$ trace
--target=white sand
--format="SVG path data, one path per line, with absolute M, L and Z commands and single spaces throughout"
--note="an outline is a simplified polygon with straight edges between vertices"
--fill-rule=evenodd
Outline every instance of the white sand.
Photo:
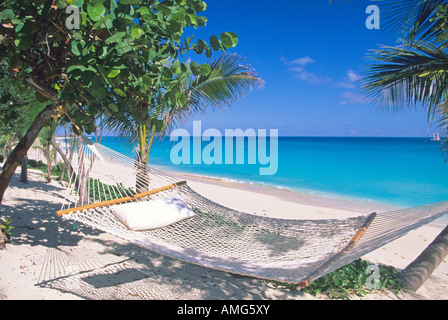
M 111 268 L 107 275 L 91 276 L 85 281 L 94 287 L 128 290 L 130 297 L 152 299 L 313 299 L 310 295 L 301 292 L 278 289 L 260 280 L 238 277 L 222 272 L 207 269 L 155 254 L 110 235 L 80 226 L 75 230 L 73 224 L 59 220 L 54 213 L 59 210 L 64 191 L 57 182 L 45 183 L 41 173 L 34 170 L 29 170 L 29 184 L 21 184 L 17 173 L 5 195 L 0 215 L 12 218 L 14 226 L 12 243 L 7 246 L 7 250 L 0 251 L 0 299 L 83 299 L 75 284 L 69 292 L 61 292 L 58 281 L 38 286 L 39 282 L 68 274 L 67 265 L 76 265 L 80 272 L 92 269 Z M 204 196 L 228 207 L 259 215 L 289 218 L 314 218 L 321 219 L 346 217 L 369 213 L 371 208 L 362 205 L 345 208 L 341 204 L 333 203 L 309 196 L 298 197 L 290 193 L 223 182 L 184 176 L 192 188 Z M 433 223 L 363 257 L 373 263 L 391 265 L 402 270 L 442 231 L 443 226 Z M 403 293 L 398 296 L 391 292 L 369 294 L 363 299 L 448 299 L 448 265 L 445 260 L 416 294 Z M 149 288 L 144 296 L 132 293 L 132 287 Z M 113 297 L 91 296 L 95 298 L 113 298 Z

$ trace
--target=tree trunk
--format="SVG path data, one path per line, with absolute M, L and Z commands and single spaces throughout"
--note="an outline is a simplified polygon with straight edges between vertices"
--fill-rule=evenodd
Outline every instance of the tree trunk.
M 446 257 L 448 254 L 448 225 L 425 250 L 410 264 L 402 271 L 400 275 L 404 288 L 409 290 L 415 292 L 421 287 L 437 268 Z
M 56 139 L 52 139 L 50 143 L 51 145 L 61 157 L 63 159 L 65 166 L 66 167 L 68 171 L 68 175 L 69 179 L 74 172 L 74 170 L 70 160 L 67 157 L 62 150 L 57 144 L 55 140 Z M 62 172 L 62 175 L 64 175 L 64 172 Z
M 86 169 L 85 159 L 85 155 L 82 151 L 82 140 L 78 137 L 77 141 L 78 153 L 78 193 L 79 197 L 77 206 L 81 206 L 89 204 L 89 193 L 87 189 L 87 186 L 89 178 L 88 173 L 88 169 Z
M 136 166 L 137 166 L 136 183 L 136 192 L 138 193 L 142 193 L 148 191 L 149 191 L 150 186 L 148 185 L 150 184 L 149 169 L 144 163 L 137 163 Z
M 22 160 L 21 169 L 21 175 L 20 182 L 27 184 L 28 182 L 27 176 L 28 162 L 28 158 L 26 153 Z
M 145 160 L 146 156 L 144 152 L 142 154 L 142 150 L 139 149 L 136 154 L 135 161 L 134 159 L 134 163 L 136 170 L 136 192 L 138 193 L 142 193 L 148 191 L 149 191 L 150 178 L 149 175 L 149 169 L 147 165 Z
M 47 163 L 47 182 L 51 182 L 52 178 L 51 173 L 52 166 L 51 151 L 51 146 L 49 143 L 47 147 L 46 145 L 45 151 L 44 151 Z
M 34 120 L 24 137 L 20 141 L 11 153 L 6 161 L 0 174 L 0 206 L 5 192 L 17 168 L 33 143 L 41 130 L 46 123 L 50 120 L 53 115 L 57 115 L 56 106 L 57 105 L 51 104 L 44 109 Z

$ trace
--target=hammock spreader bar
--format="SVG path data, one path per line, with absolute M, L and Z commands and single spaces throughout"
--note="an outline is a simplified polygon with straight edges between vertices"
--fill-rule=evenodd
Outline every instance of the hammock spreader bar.
M 323 270 L 350 250 L 355 246 L 367 230 L 370 225 L 376 217 L 376 213 L 374 212 L 369 215 L 363 224 L 358 230 L 351 240 L 349 242 L 346 247 L 345 247 L 340 251 L 326 261 L 319 267 L 314 271 L 307 276 L 304 280 L 299 283 L 300 288 L 304 288 L 308 286 L 314 281 L 314 277 L 318 274 L 320 274 Z
M 186 181 L 182 181 L 176 183 L 159 188 L 145 192 L 137 194 L 131 197 L 131 196 L 105 201 L 92 204 L 63 210 L 57 211 L 56 214 L 58 217 L 75 212 L 94 209 L 123 203 L 133 201 L 139 199 L 164 191 L 183 185 L 187 183 Z

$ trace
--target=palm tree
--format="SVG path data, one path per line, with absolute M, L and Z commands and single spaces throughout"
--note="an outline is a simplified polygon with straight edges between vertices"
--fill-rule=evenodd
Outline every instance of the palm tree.
M 149 180 L 147 168 L 151 148 L 156 138 L 162 137 L 172 129 L 184 123 L 191 115 L 204 112 L 209 109 L 220 109 L 230 106 L 247 92 L 255 88 L 261 88 L 264 84 L 253 69 L 240 64 L 242 59 L 237 55 L 224 54 L 210 64 L 210 72 L 206 75 L 200 75 L 189 79 L 185 88 L 180 88 L 181 97 L 185 100 L 181 102 L 177 102 L 164 113 L 164 106 L 143 107 L 143 109 L 130 106 L 123 108 L 123 112 L 111 116 L 105 120 L 105 128 L 112 130 L 124 137 L 128 138 L 131 145 L 137 145 L 135 164 L 137 169 L 138 192 L 143 192 L 148 188 Z
M 385 108 L 390 108 L 394 111 L 410 108 L 422 108 L 427 110 L 429 124 L 435 124 L 446 133 L 448 126 L 446 119 L 446 107 L 448 88 L 448 53 L 431 43 L 416 41 L 412 48 L 398 47 L 385 47 L 381 50 L 376 50 L 372 56 L 377 63 L 367 66 L 366 76 L 363 78 L 365 94 L 370 97 L 371 101 Z
M 448 5 L 446 0 L 407 0 L 391 3 L 386 17 L 392 29 L 400 31 L 401 45 L 394 47 L 384 47 L 380 50 L 375 50 L 371 56 L 376 63 L 368 66 L 366 74 L 362 81 L 365 93 L 376 103 L 385 108 L 390 108 L 394 111 L 411 108 L 422 108 L 427 111 L 429 125 L 437 125 L 446 137 L 448 133 L 448 55 L 446 51 L 446 32 Z M 419 289 L 448 254 L 448 225 L 425 250 L 410 264 L 400 273 L 404 287 L 415 292 Z M 442 145 L 443 155 L 448 161 L 448 141 L 446 138 Z

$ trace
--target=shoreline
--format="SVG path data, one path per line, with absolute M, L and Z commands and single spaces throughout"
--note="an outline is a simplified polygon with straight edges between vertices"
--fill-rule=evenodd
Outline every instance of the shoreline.
M 367 215 L 373 212 L 382 212 L 391 211 L 404 208 L 382 202 L 365 199 L 360 199 L 342 195 L 321 195 L 301 192 L 287 188 L 282 188 L 236 180 L 231 178 L 215 177 L 189 172 L 172 170 L 162 166 L 154 166 L 154 168 L 165 173 L 174 178 L 181 180 L 185 180 L 200 189 L 200 191 L 214 197 L 212 192 L 208 192 L 204 184 L 208 184 L 217 187 L 224 188 L 228 190 L 239 190 L 251 195 L 262 195 L 291 203 L 292 204 L 316 207 L 320 207 L 331 210 L 337 210 L 354 213 L 358 215 Z

